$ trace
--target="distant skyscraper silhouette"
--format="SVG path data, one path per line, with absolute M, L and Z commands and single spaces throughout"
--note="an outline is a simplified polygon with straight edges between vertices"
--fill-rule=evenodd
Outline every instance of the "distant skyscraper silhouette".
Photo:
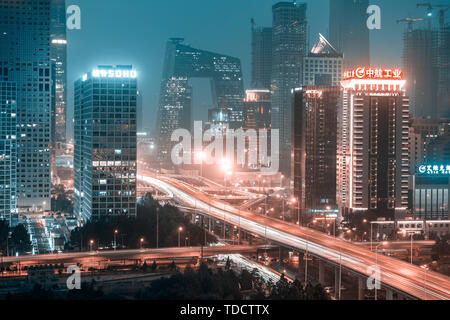
M 358 66 L 362 66 L 366 67 L 370 65 L 370 47 L 369 30 L 366 24 L 368 16 L 366 12 L 369 5 L 369 0 L 330 0 L 329 34 L 328 38 L 337 51 L 344 54 L 345 64 L 345 69 L 352 69 Z
M 52 155 L 52 177 L 57 178 L 55 157 L 65 149 L 65 146 L 61 145 L 66 143 L 66 124 L 67 102 L 67 55 L 66 20 L 66 11 L 65 0 L 51 0 L 51 24 L 50 31 L 51 49 L 52 85 L 52 115 L 51 119 L 52 123 L 51 135 Z
M 177 129 L 190 129 L 192 124 L 192 89 L 189 83 L 189 78 L 209 78 L 211 82 L 213 108 L 226 110 L 229 128 L 241 128 L 244 121 L 243 108 L 244 90 L 240 59 L 199 49 L 183 44 L 184 38 L 172 38 L 167 43 L 158 115 L 159 147 L 160 162 L 166 166 L 170 166 L 170 154 L 172 144 L 170 140 L 172 132 Z
M 252 65 L 251 76 L 251 87 L 254 89 L 270 89 L 271 84 L 272 66 L 272 28 L 264 27 L 255 27 L 253 19 L 252 21 L 252 44 L 251 61 Z
M 280 143 L 280 170 L 287 174 L 290 172 L 291 132 L 291 102 L 292 90 L 301 84 L 303 65 L 303 59 L 307 53 L 306 41 L 307 39 L 307 26 L 306 15 L 307 5 L 304 3 L 286 2 L 279 2 L 272 7 L 273 17 L 272 36 L 272 48 L 273 52 L 272 69 L 272 76 L 271 87 L 273 91 L 272 104 L 272 129 L 279 129 Z
M 436 31 L 427 29 L 407 29 L 404 34 L 403 65 L 405 76 L 407 80 L 407 93 L 410 98 L 411 111 L 415 118 L 438 118 L 438 79 L 439 75 L 438 64 L 438 34 Z

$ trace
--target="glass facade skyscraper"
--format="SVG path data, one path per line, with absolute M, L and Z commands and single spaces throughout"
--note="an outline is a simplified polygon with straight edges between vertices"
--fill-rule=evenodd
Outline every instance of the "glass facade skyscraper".
M 52 81 L 51 77 L 50 42 L 50 31 L 51 19 L 50 10 L 51 0 L 43 0 L 13 1 L 0 0 L 0 67 L 3 81 L 15 82 L 17 89 L 17 203 L 18 209 L 31 210 L 50 210 L 50 187 L 51 101 Z
M 330 0 L 329 34 L 328 38 L 338 52 L 343 53 L 345 59 L 344 63 L 346 69 L 351 69 L 359 66 L 370 67 L 370 43 L 369 30 L 366 24 L 368 16 L 366 12 L 369 5 L 369 0 Z
M 307 30 L 306 13 L 307 5 L 303 3 L 287 2 L 279 2 L 272 7 L 273 15 L 272 38 L 272 50 L 273 54 L 272 67 L 272 79 L 271 84 L 273 92 L 272 101 L 272 129 L 278 129 L 280 140 L 280 170 L 285 173 L 290 173 L 291 131 L 291 93 L 292 89 L 300 86 L 302 77 L 303 65 L 303 59 L 306 55 L 307 51 L 306 43 L 307 37 Z
M 17 156 L 17 101 L 17 87 L 14 82 L 0 81 L 0 219 L 6 219 L 11 226 L 13 217 L 17 212 L 16 203 L 16 196 L 17 176 L 16 172 Z M 0 76 L 3 76 L 4 70 L 3 67 L 0 71 Z
M 131 66 L 100 66 L 75 82 L 74 112 L 75 116 L 74 143 L 74 213 L 85 222 L 90 219 L 101 219 L 123 216 L 136 216 L 136 173 L 137 143 L 136 132 L 137 80 L 136 73 Z
M 56 157 L 64 152 L 66 140 L 66 124 L 67 86 L 67 55 L 66 20 L 66 13 L 65 0 L 51 0 L 51 25 L 50 29 L 51 51 L 52 95 L 51 116 L 52 126 L 51 135 L 52 157 L 52 178 L 56 178 Z
M 160 99 L 158 118 L 159 137 L 160 139 L 159 148 L 160 160 L 167 163 L 171 148 L 170 137 L 174 129 L 190 129 L 192 124 L 191 118 L 192 112 L 192 89 L 189 83 L 189 78 L 209 78 L 211 82 L 213 108 L 220 108 L 226 110 L 230 128 L 241 128 L 244 121 L 243 109 L 244 89 L 240 59 L 216 53 L 193 48 L 182 43 L 185 39 L 173 38 L 167 43 Z
M 251 74 L 251 87 L 254 89 L 270 89 L 271 85 L 272 65 L 272 28 L 264 27 L 255 27 L 252 19 L 252 44 L 251 61 L 252 65 Z

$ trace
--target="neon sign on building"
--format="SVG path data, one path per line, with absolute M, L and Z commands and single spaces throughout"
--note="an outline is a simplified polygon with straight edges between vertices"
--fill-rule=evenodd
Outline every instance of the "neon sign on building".
M 95 78 L 136 78 L 138 73 L 134 70 L 114 69 L 94 69 L 92 72 L 92 76 Z
M 418 173 L 422 175 L 450 175 L 450 166 L 449 164 L 445 165 L 441 164 L 439 165 L 420 165 L 418 168 Z
M 399 69 L 393 69 L 371 68 L 360 67 L 355 69 L 344 72 L 343 78 L 344 80 L 357 79 L 364 79 L 385 80 L 403 80 L 403 72 Z

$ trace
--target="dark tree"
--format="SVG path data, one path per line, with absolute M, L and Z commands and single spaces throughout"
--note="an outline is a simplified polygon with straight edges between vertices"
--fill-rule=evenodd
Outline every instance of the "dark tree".
M 11 247 L 13 247 L 15 251 L 19 253 L 19 254 L 23 254 L 31 250 L 31 243 L 27 228 L 22 224 L 18 224 L 13 230 L 11 237 Z

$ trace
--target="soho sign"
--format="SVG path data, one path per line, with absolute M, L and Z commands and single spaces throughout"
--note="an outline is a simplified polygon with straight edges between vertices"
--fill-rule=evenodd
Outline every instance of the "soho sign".
M 106 70 L 108 69 L 104 69 L 100 70 L 96 69 L 92 71 L 92 76 L 95 78 L 136 78 L 138 73 L 134 70 L 128 70 L 112 69 Z

